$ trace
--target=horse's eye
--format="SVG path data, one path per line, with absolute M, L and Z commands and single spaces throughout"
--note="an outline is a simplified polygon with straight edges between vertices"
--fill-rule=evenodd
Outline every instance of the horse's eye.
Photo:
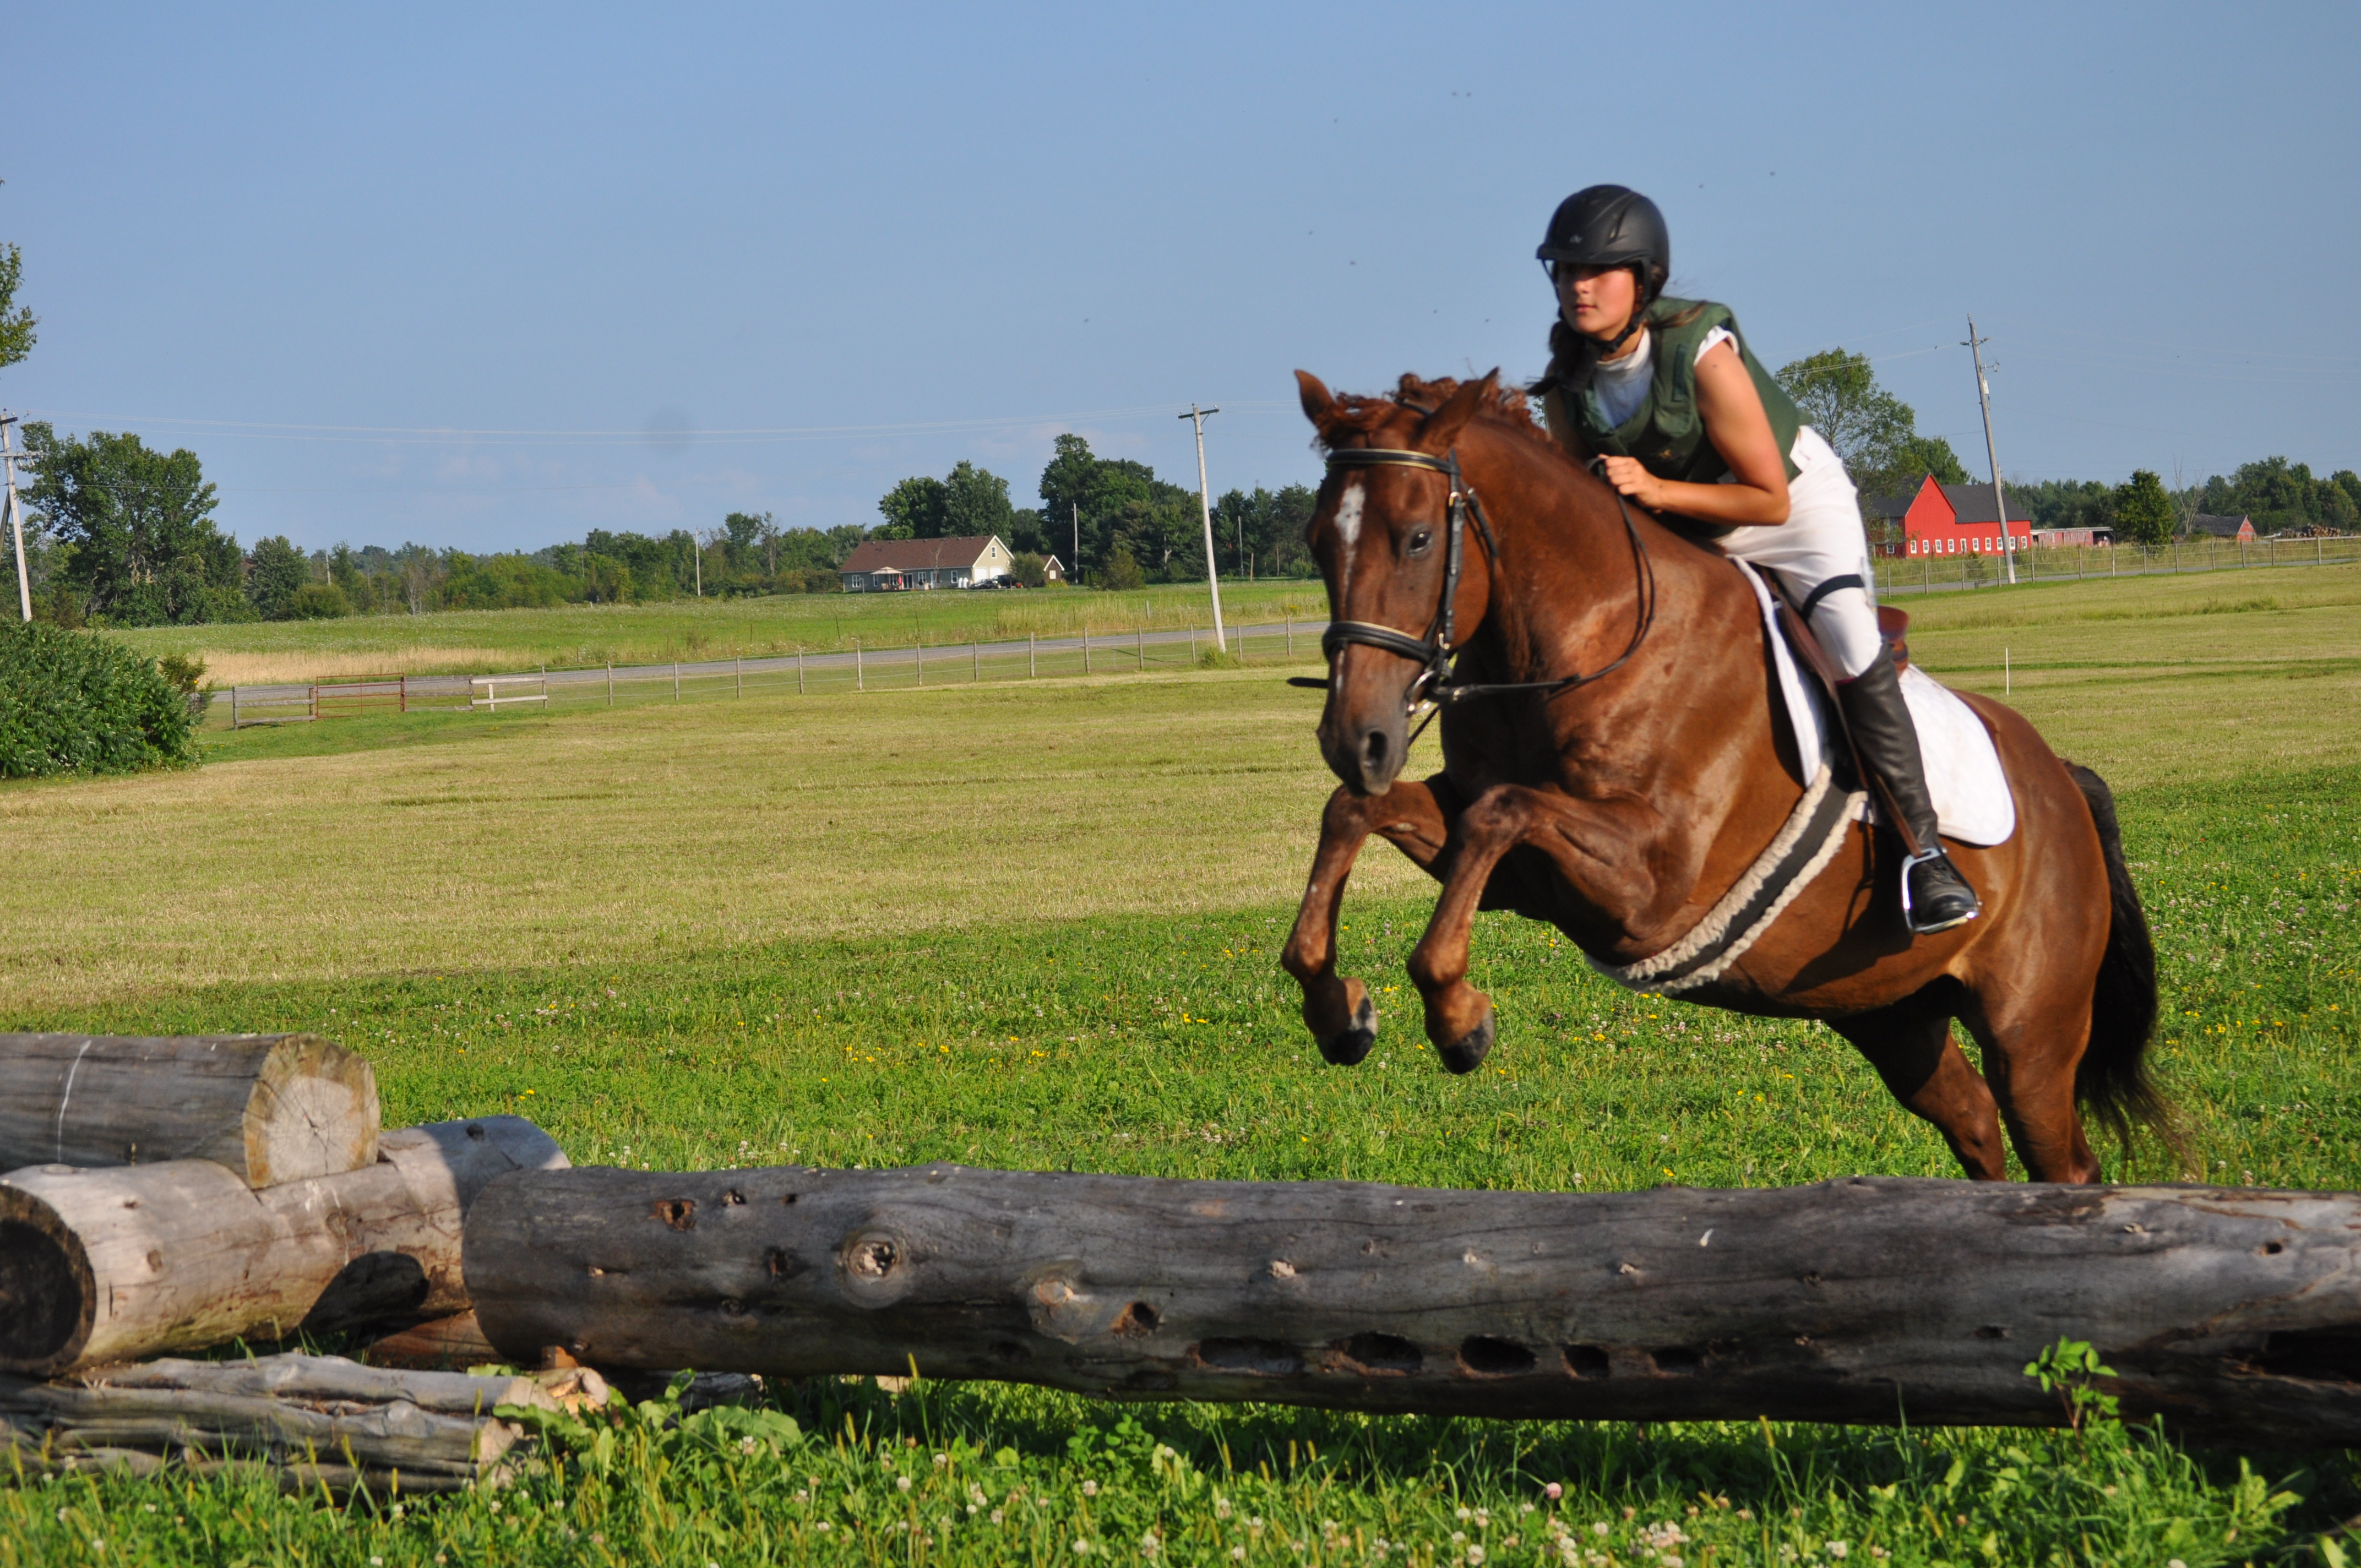
M 1430 530 L 1419 529 L 1412 533 L 1409 541 L 1409 553 L 1414 555 L 1424 553 L 1431 543 L 1432 536 Z

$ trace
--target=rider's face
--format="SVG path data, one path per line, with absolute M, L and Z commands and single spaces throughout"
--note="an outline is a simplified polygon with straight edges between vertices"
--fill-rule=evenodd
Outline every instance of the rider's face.
M 1563 317 L 1576 331 L 1589 336 L 1610 340 L 1625 327 L 1636 304 L 1637 284 L 1633 272 L 1629 268 L 1561 267 L 1556 269 L 1555 285 Z

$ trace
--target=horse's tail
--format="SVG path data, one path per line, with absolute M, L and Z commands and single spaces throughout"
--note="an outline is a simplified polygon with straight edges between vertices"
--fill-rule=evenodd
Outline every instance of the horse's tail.
M 2069 762 L 2068 770 L 2085 799 L 2102 843 L 2109 891 L 2109 930 L 2105 948 L 2095 978 L 2090 1038 L 2076 1072 L 2075 1096 L 2118 1140 L 2128 1161 L 2135 1129 L 2146 1128 L 2178 1157 L 2187 1153 L 2169 1105 L 2150 1080 L 2146 1058 L 2158 1013 L 2155 952 L 2144 912 L 2123 855 L 2118 821 L 2111 789 L 2093 771 Z

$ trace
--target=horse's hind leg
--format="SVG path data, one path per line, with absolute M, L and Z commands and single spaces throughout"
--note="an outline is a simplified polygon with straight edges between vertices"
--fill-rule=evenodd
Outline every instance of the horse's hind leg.
M 1435 870 L 1448 840 L 1448 823 L 1433 790 L 1425 784 L 1397 784 L 1381 795 L 1357 796 L 1339 786 L 1323 811 L 1320 839 L 1299 916 L 1281 957 L 1281 964 L 1303 990 L 1302 1015 L 1326 1061 L 1346 1067 L 1362 1060 L 1374 1046 L 1378 1020 L 1363 981 L 1335 972 L 1336 935 L 1345 883 L 1356 856 L 1370 833 L 1379 833 L 1430 872 Z
M 1830 1027 L 1855 1046 L 1872 1065 L 1898 1102 L 1938 1127 L 1971 1179 L 1997 1180 L 2005 1179 L 2004 1150 L 1998 1103 L 1982 1076 L 1969 1064 L 1950 1034 L 1951 1014 L 1960 1000 L 1958 985 L 1947 980 L 1935 982 L 1905 1001 L 1870 1013 L 1827 1020 Z

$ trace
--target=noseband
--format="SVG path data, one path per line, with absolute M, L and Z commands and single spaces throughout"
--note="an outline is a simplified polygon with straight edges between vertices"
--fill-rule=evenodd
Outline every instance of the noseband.
M 1497 584 L 1500 554 L 1478 497 L 1463 477 L 1455 449 L 1442 458 L 1410 450 L 1366 448 L 1332 451 L 1327 459 L 1328 471 L 1378 466 L 1408 466 L 1441 473 L 1449 481 L 1444 585 L 1437 613 L 1422 638 L 1381 624 L 1352 620 L 1333 621 L 1323 634 L 1322 647 L 1332 664 L 1331 678 L 1293 677 L 1289 684 L 1326 690 L 1333 683 L 1333 662 L 1345 647 L 1355 644 L 1375 647 L 1422 665 L 1422 672 L 1405 690 L 1405 706 L 1413 708 L 1426 699 L 1442 704 L 1510 693 L 1534 692 L 1545 700 L 1612 674 L 1633 657 L 1653 624 L 1655 596 L 1653 564 L 1623 496 L 1615 496 L 1632 551 L 1639 601 L 1638 618 L 1631 641 L 1618 657 L 1598 670 L 1549 680 L 1504 683 L 1463 683 L 1455 680 L 1455 598 L 1464 567 L 1466 524 L 1472 516 Z

